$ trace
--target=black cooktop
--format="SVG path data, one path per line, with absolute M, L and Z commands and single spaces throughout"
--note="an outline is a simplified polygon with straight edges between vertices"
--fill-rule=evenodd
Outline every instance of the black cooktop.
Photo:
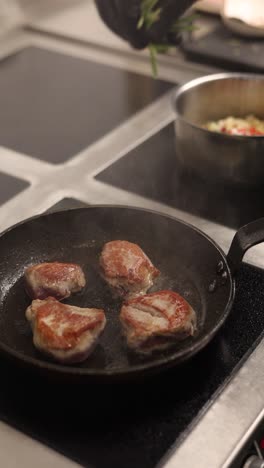
M 201 180 L 193 175 L 183 174 L 177 163 L 176 154 L 176 143 L 173 123 L 171 123 L 99 174 L 96 178 L 101 181 L 123 189 L 166 204 L 184 211 L 236 229 L 244 224 L 264 216 L 264 187 L 247 189 L 229 188 L 220 184 L 215 184 L 205 179 Z
M 173 444 L 178 444 L 184 431 L 189 431 L 195 419 L 209 404 L 237 370 L 262 337 L 264 333 L 263 311 L 264 295 L 264 271 L 244 264 L 239 272 L 237 280 L 237 293 L 233 309 L 224 327 L 207 348 L 188 363 L 145 381 L 112 386 L 79 385 L 71 383 L 47 380 L 18 369 L 1 358 L 0 363 L 1 374 L 0 397 L 0 419 L 48 445 L 85 467 L 104 468 L 153 468 L 157 465 Z M 78 200 L 66 199 L 54 209 L 63 209 L 80 206 Z
M 0 113 L 0 145 L 55 164 L 64 162 L 117 126 L 150 103 L 173 86 L 169 83 L 138 74 L 55 52 L 35 47 L 29 47 L 5 59 L 0 62 L 0 106 L 4 111 Z
M 0 172 L 0 205 L 1 205 L 7 201 L 12 198 L 27 187 L 29 186 L 29 183 L 24 180 L 16 178 L 16 177 L 8 175 L 4 173 Z

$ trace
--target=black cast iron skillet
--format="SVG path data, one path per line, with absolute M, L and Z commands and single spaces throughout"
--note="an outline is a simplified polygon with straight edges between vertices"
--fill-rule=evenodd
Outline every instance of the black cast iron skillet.
M 9 229 L 0 236 L 0 351 L 20 364 L 51 376 L 69 377 L 97 382 L 104 381 L 112 382 L 116 380 L 133 378 L 157 372 L 188 359 L 206 346 L 223 324 L 231 309 L 235 292 L 234 275 L 239 267 L 246 249 L 264 240 L 264 218 L 249 224 L 238 231 L 233 241 L 227 257 L 215 243 L 199 230 L 177 219 L 155 212 L 134 208 L 115 206 L 96 206 L 87 208 L 58 212 L 32 218 Z M 114 299 L 109 289 L 100 276 L 98 265 L 99 255 L 104 243 L 116 239 L 125 239 L 139 244 L 161 272 L 160 276 L 152 290 L 171 289 L 178 292 L 189 301 L 196 312 L 198 320 L 198 330 L 195 336 L 176 344 L 165 352 L 157 352 L 148 357 L 140 357 L 128 351 L 122 335 L 118 317 L 121 305 L 121 300 Z M 33 346 L 31 330 L 25 318 L 25 309 L 31 303 L 25 292 L 23 282 L 23 274 L 26 267 L 36 263 L 55 260 L 80 263 L 85 272 L 88 284 L 83 292 L 70 298 L 67 302 L 82 307 L 96 307 L 105 309 L 107 320 L 106 328 L 93 354 L 83 364 L 71 366 L 58 365 L 40 354 Z

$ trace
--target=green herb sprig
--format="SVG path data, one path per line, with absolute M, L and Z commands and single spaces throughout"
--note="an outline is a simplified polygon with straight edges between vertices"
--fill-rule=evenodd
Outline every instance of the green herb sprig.
M 143 26 L 147 29 L 149 29 L 153 24 L 159 20 L 162 9 L 160 8 L 156 8 L 157 5 L 159 0 L 142 0 L 141 5 L 141 15 L 137 25 L 138 29 L 142 28 Z
M 141 0 L 141 14 L 137 26 L 139 30 L 144 27 L 147 31 L 154 24 L 159 21 L 162 10 L 158 5 L 159 0 Z M 165 42 L 160 44 L 152 43 L 149 44 L 148 47 L 153 76 L 156 78 L 158 74 L 157 59 L 157 55 L 160 53 L 165 53 L 169 51 L 173 46 Z M 184 16 L 178 19 L 170 28 L 167 34 L 178 34 L 185 31 L 189 31 L 190 32 L 196 29 L 196 27 L 193 23 L 197 16 L 198 15 L 191 15 L 187 16 Z

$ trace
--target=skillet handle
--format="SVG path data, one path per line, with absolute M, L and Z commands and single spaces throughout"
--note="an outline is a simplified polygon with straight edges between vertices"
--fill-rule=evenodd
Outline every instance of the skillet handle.
M 232 275 L 235 275 L 241 264 L 243 259 L 244 255 L 248 249 L 264 241 L 264 218 L 260 218 L 240 228 L 235 235 L 231 244 L 229 251 L 227 255 L 227 259 Z

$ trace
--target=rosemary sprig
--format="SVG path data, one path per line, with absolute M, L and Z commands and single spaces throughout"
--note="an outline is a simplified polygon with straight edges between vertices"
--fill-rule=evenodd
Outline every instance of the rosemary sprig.
M 158 74 L 157 59 L 157 55 L 160 53 L 167 53 L 171 46 L 167 44 L 156 44 L 150 43 L 148 46 L 152 71 L 152 74 L 154 78 L 157 78 Z
M 141 0 L 141 14 L 137 26 L 139 30 L 144 27 L 147 31 L 155 23 L 160 19 L 162 8 L 157 6 L 159 0 Z M 150 43 L 148 46 L 153 77 L 157 77 L 158 73 L 157 60 L 157 53 L 165 53 L 173 46 L 165 42 L 161 44 Z M 193 23 L 197 16 L 198 15 L 191 15 L 187 16 L 184 16 L 180 18 L 173 24 L 167 34 L 178 34 L 185 31 L 192 31 L 196 29 Z
M 157 63 L 157 50 L 155 45 L 150 43 L 148 46 L 149 53 L 151 65 L 152 71 L 152 76 L 156 78 L 158 74 Z
M 137 25 L 138 29 L 142 28 L 143 26 L 147 29 L 149 29 L 153 24 L 159 20 L 161 11 L 161 8 L 156 8 L 157 4 L 159 0 L 142 0 L 141 3 L 141 15 Z
M 193 31 L 197 29 L 197 26 L 194 25 L 194 21 L 199 17 L 197 16 L 199 15 L 196 14 L 192 15 L 184 16 L 180 18 L 171 26 L 170 31 L 172 33 L 178 33 L 188 31 Z

